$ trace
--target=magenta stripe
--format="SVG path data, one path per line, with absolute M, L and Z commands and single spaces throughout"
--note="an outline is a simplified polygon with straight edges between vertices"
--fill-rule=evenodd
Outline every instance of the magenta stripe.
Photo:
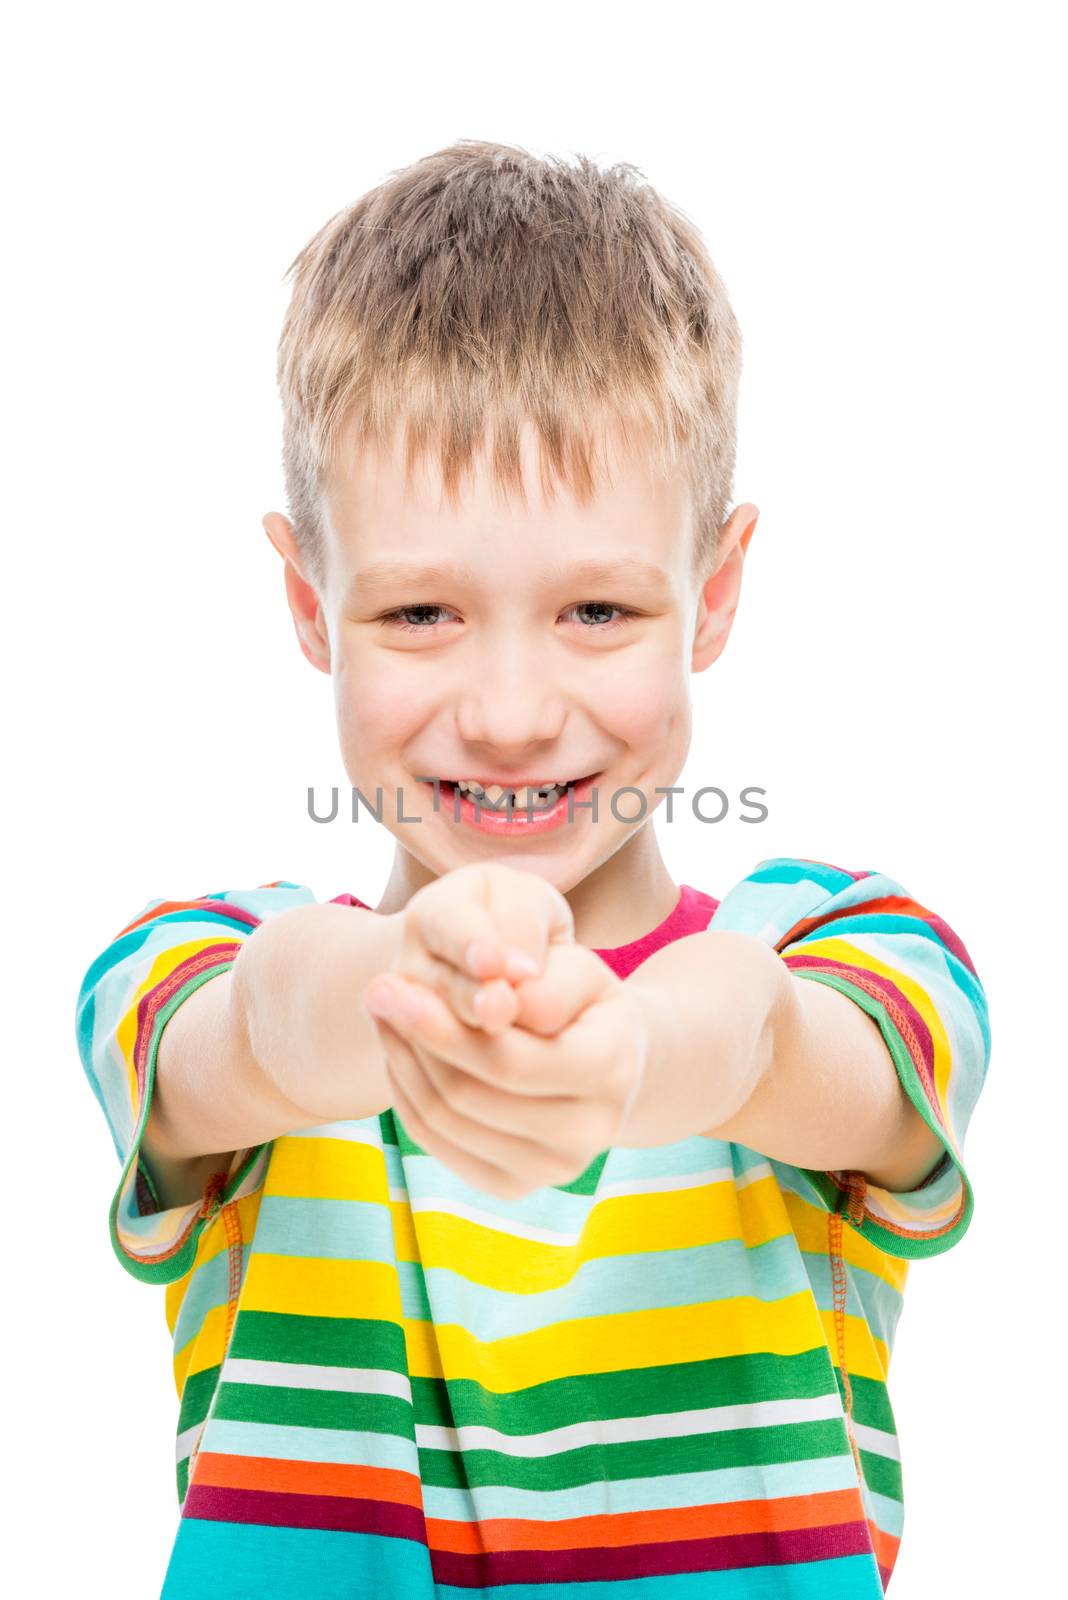
M 766 1566 L 781 1567 L 874 1552 L 866 1522 L 857 1521 L 827 1526 L 621 1546 L 598 1546 L 578 1549 L 495 1552 L 462 1557 L 449 1552 L 431 1552 L 433 1575 L 437 1583 L 471 1587 L 527 1583 L 621 1581 L 634 1578 L 745 1569 Z
M 254 1490 L 199 1484 L 194 1481 L 189 1484 L 181 1515 L 210 1521 L 381 1534 L 426 1543 L 425 1517 L 420 1508 L 362 1497 L 315 1495 Z
M 435 1582 L 473 1588 L 510 1584 L 561 1581 L 607 1581 L 690 1572 L 725 1571 L 762 1566 L 780 1566 L 873 1553 L 867 1521 L 859 1520 L 831 1525 L 624 1546 L 483 1552 L 468 1555 L 431 1549 L 430 1554 Z M 364 1498 L 278 1493 L 193 1484 L 189 1487 L 182 1515 L 219 1522 L 380 1534 L 426 1543 L 424 1514 L 417 1508 Z
M 968 969 L 974 976 L 978 976 L 974 965 L 962 941 L 942 919 L 933 913 L 928 913 L 924 919 L 945 945 Z

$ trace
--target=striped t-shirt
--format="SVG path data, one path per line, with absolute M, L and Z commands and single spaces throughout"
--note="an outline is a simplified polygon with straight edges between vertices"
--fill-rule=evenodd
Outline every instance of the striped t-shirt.
M 108 1218 L 114 1252 L 133 1277 L 165 1286 L 178 1398 L 176 1484 L 180 1515 L 162 1600 L 270 1599 L 539 1600 L 597 1600 L 619 1581 L 636 1600 L 878 1600 L 892 1573 L 903 1526 L 902 1465 L 886 1377 L 910 1259 L 946 1251 L 967 1231 L 974 1203 L 961 1149 L 990 1058 L 986 998 L 964 945 L 944 921 L 886 876 L 793 857 L 764 860 L 720 901 L 688 885 L 653 934 L 599 954 L 623 978 L 665 942 L 708 928 L 744 931 L 775 947 L 795 975 L 839 988 L 877 1021 L 907 1094 L 945 1146 L 942 1160 L 918 1189 L 893 1193 L 855 1174 L 801 1169 L 700 1134 L 657 1148 L 604 1150 L 576 1180 L 506 1202 L 472 1187 L 412 1141 L 396 1113 L 306 1128 L 238 1153 L 197 1202 L 163 1210 L 140 1152 L 162 1027 L 193 989 L 231 966 L 242 943 L 265 919 L 316 897 L 289 881 L 148 904 L 88 968 L 76 1006 L 80 1057 L 107 1119 L 122 1169 Z M 716 1071 L 694 1043 L 693 1072 Z

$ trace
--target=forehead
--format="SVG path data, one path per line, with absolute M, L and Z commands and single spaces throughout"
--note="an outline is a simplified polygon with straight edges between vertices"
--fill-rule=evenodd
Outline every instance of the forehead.
M 448 496 L 437 450 L 431 447 L 406 469 L 404 424 L 398 425 L 385 447 L 343 429 L 323 493 L 323 519 L 328 571 L 347 587 L 373 564 L 384 579 L 389 566 L 414 563 L 485 570 L 488 566 L 524 584 L 584 568 L 591 582 L 609 565 L 648 585 L 657 571 L 673 579 L 686 571 L 694 539 L 691 495 L 681 470 L 663 473 L 644 449 L 624 440 L 615 424 L 607 423 L 596 436 L 595 489 L 585 499 L 554 475 L 535 426 L 526 420 L 519 432 L 519 487 L 497 481 L 486 436 L 465 470 L 453 497 Z

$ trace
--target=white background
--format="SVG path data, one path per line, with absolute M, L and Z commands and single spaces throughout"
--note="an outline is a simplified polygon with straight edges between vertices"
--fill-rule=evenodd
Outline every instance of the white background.
M 8 1233 L 5 1455 L 18 1480 L 5 1557 L 29 1563 L 19 1593 L 142 1600 L 158 1591 L 177 1524 L 171 1441 L 177 1412 L 162 1294 L 124 1274 L 107 1241 L 107 1208 L 119 1175 L 113 1146 L 74 1049 L 74 996 L 88 962 L 149 900 L 286 879 L 375 901 L 386 881 L 393 841 L 370 822 L 319 828 L 305 816 L 306 785 L 346 784 L 335 743 L 330 683 L 300 656 L 261 514 L 283 508 L 274 356 L 288 264 L 321 223 L 389 172 L 460 137 L 500 139 L 543 153 L 629 161 L 698 223 L 726 282 L 746 341 L 735 496 L 761 507 L 733 637 L 722 662 L 693 680 L 695 739 L 682 784 L 764 785 L 772 814 L 764 825 L 679 823 L 659 830 L 673 876 L 720 895 L 762 857 L 790 853 L 889 872 L 961 934 L 987 987 L 995 1040 L 990 1075 L 966 1141 L 977 1206 L 969 1235 L 947 1255 L 912 1265 L 890 1380 L 904 1456 L 906 1524 L 892 1591 L 898 1600 L 1024 1592 L 1054 1572 L 1062 1431 L 1050 1413 L 1061 1367 L 1059 1157 L 1063 1137 L 1060 898 L 1065 386 L 1062 58 L 1051 7 L 900 4 L 893 5 L 509 6 L 406 7 L 389 21 L 343 5 L 35 6 L 14 25 L 2 111 L 7 164 L 4 642 L 8 709 Z

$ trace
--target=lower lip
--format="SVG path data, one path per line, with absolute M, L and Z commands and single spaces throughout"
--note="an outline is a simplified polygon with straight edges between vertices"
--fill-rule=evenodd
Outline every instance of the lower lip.
M 580 802 L 587 801 L 600 774 L 593 774 L 563 792 L 549 810 L 540 811 L 517 804 L 513 806 L 509 817 L 508 808 L 492 809 L 486 801 L 477 810 L 473 801 L 449 783 L 441 781 L 439 785 L 441 806 L 452 819 L 456 817 L 458 796 L 459 821 L 484 833 L 514 838 L 518 836 L 526 837 L 555 829 L 567 823 L 569 816 L 569 794 L 573 794 L 572 821 L 588 814 L 589 806 L 579 809 Z M 427 783 L 426 788 L 433 790 L 433 784 Z

